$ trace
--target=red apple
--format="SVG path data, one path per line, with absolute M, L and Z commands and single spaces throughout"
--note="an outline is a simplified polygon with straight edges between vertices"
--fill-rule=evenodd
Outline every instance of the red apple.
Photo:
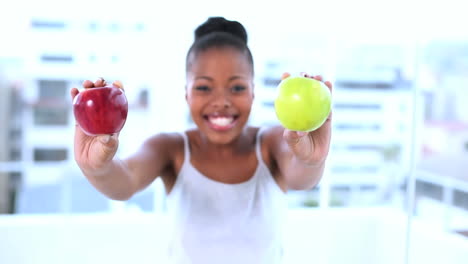
M 73 101 L 73 109 L 75 118 L 78 124 L 85 133 L 92 136 L 103 134 L 112 134 L 120 132 L 126 121 L 128 110 L 128 102 L 123 90 L 117 87 L 99 87 L 95 88 L 90 88 L 80 92 L 75 97 Z

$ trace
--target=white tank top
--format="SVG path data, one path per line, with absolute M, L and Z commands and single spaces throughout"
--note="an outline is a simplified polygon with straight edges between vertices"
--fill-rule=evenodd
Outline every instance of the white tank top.
M 169 263 L 181 263 L 208 264 L 213 263 L 272 264 L 281 263 L 283 246 L 282 244 L 283 230 L 282 226 L 286 205 L 285 193 L 280 189 L 262 158 L 260 147 L 260 129 L 256 137 L 256 153 L 258 164 L 254 175 L 247 181 L 236 184 L 226 184 L 206 177 L 193 167 L 190 161 L 190 152 L 187 134 L 182 133 L 184 140 L 184 162 L 173 188 L 167 198 L 167 202 L 169 217 L 169 223 L 173 225 L 168 248 Z

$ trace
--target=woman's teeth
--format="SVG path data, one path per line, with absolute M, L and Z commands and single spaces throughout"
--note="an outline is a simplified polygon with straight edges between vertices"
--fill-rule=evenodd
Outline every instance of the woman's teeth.
M 232 117 L 210 117 L 209 120 L 211 123 L 221 127 L 230 125 L 233 122 L 234 118 Z

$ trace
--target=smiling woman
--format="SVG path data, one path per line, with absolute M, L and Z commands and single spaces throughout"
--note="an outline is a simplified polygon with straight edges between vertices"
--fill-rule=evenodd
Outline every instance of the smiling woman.
M 329 147 L 331 126 L 329 120 L 312 132 L 299 133 L 285 129 L 279 125 L 268 127 L 257 127 L 248 125 L 254 99 L 254 73 L 253 58 L 247 43 L 247 32 L 241 23 L 220 17 L 211 17 L 195 30 L 195 39 L 186 56 L 186 101 L 196 127 L 179 133 L 158 133 L 143 141 L 141 147 L 134 153 L 122 160 L 115 156 L 119 145 L 118 134 L 93 136 L 85 134 L 81 129 L 75 129 L 75 159 L 82 172 L 93 186 L 109 198 L 117 200 L 127 200 L 159 178 L 166 189 L 170 232 L 168 243 L 168 256 L 172 263 L 280 263 L 283 255 L 283 220 L 286 207 L 285 192 L 289 189 L 308 189 L 314 187 L 322 176 Z M 83 83 L 88 92 L 103 85 L 103 79 L 94 83 L 87 81 Z M 80 92 L 75 88 L 71 90 L 72 97 L 80 96 Z M 303 75 L 309 78 L 322 82 L 322 77 Z M 325 82 L 326 89 L 331 89 L 331 82 Z

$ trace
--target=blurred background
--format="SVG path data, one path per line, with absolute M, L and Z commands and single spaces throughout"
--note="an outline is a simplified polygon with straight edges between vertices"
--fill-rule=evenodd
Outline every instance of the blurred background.
M 112 1 L 34 1 L 20 0 L 0 5 L 0 263 L 93 263 L 104 262 L 124 263 L 128 260 L 151 263 L 158 258 L 159 246 L 164 244 L 165 193 L 159 180 L 126 202 L 108 200 L 87 182 L 73 160 L 73 136 L 74 122 L 69 91 L 87 79 L 121 80 L 125 85 L 130 107 L 127 122 L 120 136 L 121 143 L 117 155 L 123 157 L 135 151 L 145 137 L 164 131 L 182 131 L 193 126 L 184 99 L 185 55 L 193 40 L 193 30 L 210 16 L 220 16 L 239 21 L 247 28 L 255 65 L 255 102 L 249 124 L 258 126 L 276 124 L 273 102 L 282 72 L 320 74 L 334 83 L 333 104 L 334 113 L 332 145 L 325 176 L 318 186 L 309 191 L 290 191 L 288 195 L 290 225 L 286 235 L 286 260 L 294 263 L 468 263 L 468 64 L 468 18 L 458 1 L 347 1 L 275 1 L 257 2 L 240 0 L 224 3 L 209 0 L 162 2 L 139 0 L 118 2 Z

